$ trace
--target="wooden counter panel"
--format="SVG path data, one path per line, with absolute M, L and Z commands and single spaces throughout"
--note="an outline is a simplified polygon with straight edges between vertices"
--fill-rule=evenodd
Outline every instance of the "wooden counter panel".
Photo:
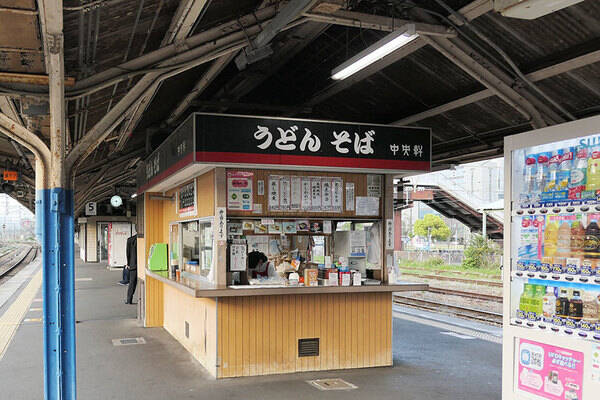
M 325 370 L 387 366 L 392 365 L 391 307 L 392 302 L 390 293 L 353 293 L 271 296 L 232 297 L 218 298 L 218 357 L 220 361 L 217 371 L 218 378 Z M 297 357 L 298 340 L 302 338 L 320 338 L 320 356 L 310 357 Z
M 179 280 L 168 277 L 166 272 L 155 272 L 146 270 L 146 275 L 177 288 L 181 291 L 192 296 L 199 297 L 241 297 L 254 296 L 277 295 L 321 294 L 338 294 L 342 293 L 355 294 L 361 293 L 384 292 L 424 291 L 428 290 L 428 284 L 422 283 L 403 282 L 391 285 L 387 284 L 368 286 L 328 286 L 306 287 L 291 287 L 255 288 L 251 287 L 235 289 L 225 286 L 214 285 L 194 280 L 183 278 Z
M 162 327 L 164 322 L 164 288 L 165 284 L 159 280 L 153 278 L 147 275 L 145 281 L 146 298 L 145 305 L 146 305 L 145 318 L 145 327 Z
M 255 213 L 247 211 L 233 210 L 227 210 L 228 217 L 245 217 L 252 218 L 268 216 L 269 218 L 286 219 L 311 219 L 315 220 L 324 219 L 334 219 L 353 218 L 376 219 L 381 218 L 383 197 L 380 198 L 379 215 L 375 216 L 356 216 L 355 211 L 346 211 L 346 192 L 345 187 L 346 183 L 354 183 L 355 187 L 355 197 L 360 196 L 362 197 L 367 196 L 367 174 L 348 173 L 336 172 L 320 172 L 308 171 L 260 169 L 227 169 L 228 172 L 241 171 L 250 172 L 254 172 L 253 183 L 253 203 L 262 205 L 262 213 Z M 329 212 L 296 211 L 293 212 L 269 211 L 268 204 L 268 181 L 270 175 L 312 177 L 339 177 L 343 179 L 343 199 L 342 203 L 343 207 L 341 213 Z M 264 181 L 265 189 L 265 195 L 258 196 L 258 180 Z M 382 197 L 384 190 L 384 179 L 382 175 L 381 187 Z

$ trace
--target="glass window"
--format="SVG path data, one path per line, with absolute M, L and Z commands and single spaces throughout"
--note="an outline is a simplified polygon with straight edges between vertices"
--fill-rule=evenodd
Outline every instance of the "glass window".
M 212 280 L 213 256 L 213 240 L 212 223 L 208 221 L 190 221 L 181 223 L 181 242 L 183 269 L 185 271 Z

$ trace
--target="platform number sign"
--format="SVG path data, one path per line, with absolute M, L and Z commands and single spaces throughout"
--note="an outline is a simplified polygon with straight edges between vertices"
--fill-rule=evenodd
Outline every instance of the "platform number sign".
M 86 216 L 96 216 L 97 214 L 97 203 L 95 202 L 88 202 L 87 204 L 86 202 L 85 210 Z

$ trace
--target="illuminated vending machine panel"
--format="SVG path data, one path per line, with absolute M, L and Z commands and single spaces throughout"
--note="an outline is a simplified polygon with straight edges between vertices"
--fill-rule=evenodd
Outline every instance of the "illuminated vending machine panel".
M 514 136 L 505 140 L 505 160 L 508 178 L 505 218 L 505 259 L 510 259 L 510 269 L 504 270 L 504 332 L 503 399 L 591 400 L 600 398 L 600 119 L 592 118 Z

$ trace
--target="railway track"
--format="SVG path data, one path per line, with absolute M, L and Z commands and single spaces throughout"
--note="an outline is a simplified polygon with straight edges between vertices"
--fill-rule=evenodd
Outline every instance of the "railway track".
M 8 274 L 12 271 L 17 267 L 23 263 L 27 264 L 33 260 L 37 255 L 37 246 L 28 246 L 23 248 L 16 250 L 11 254 L 8 254 L 3 257 L 0 262 L 0 278 L 2 278 Z
M 502 287 L 504 283 L 495 281 L 483 280 L 474 280 L 462 278 L 450 277 L 434 275 L 425 275 L 414 273 L 406 272 L 402 272 L 402 275 L 412 276 L 424 279 L 443 281 L 451 281 L 456 282 L 473 284 L 477 285 L 495 287 Z
M 427 300 L 415 299 L 398 295 L 394 295 L 394 303 L 422 310 L 448 313 L 461 318 L 480 321 L 495 325 L 502 325 L 503 318 L 502 314 L 468 307 L 454 305 Z
M 429 287 L 428 291 L 432 293 L 457 296 L 474 299 L 489 301 L 493 302 L 502 303 L 504 297 L 500 296 L 492 295 L 481 293 L 468 292 L 456 290 L 441 288 L 433 287 Z

